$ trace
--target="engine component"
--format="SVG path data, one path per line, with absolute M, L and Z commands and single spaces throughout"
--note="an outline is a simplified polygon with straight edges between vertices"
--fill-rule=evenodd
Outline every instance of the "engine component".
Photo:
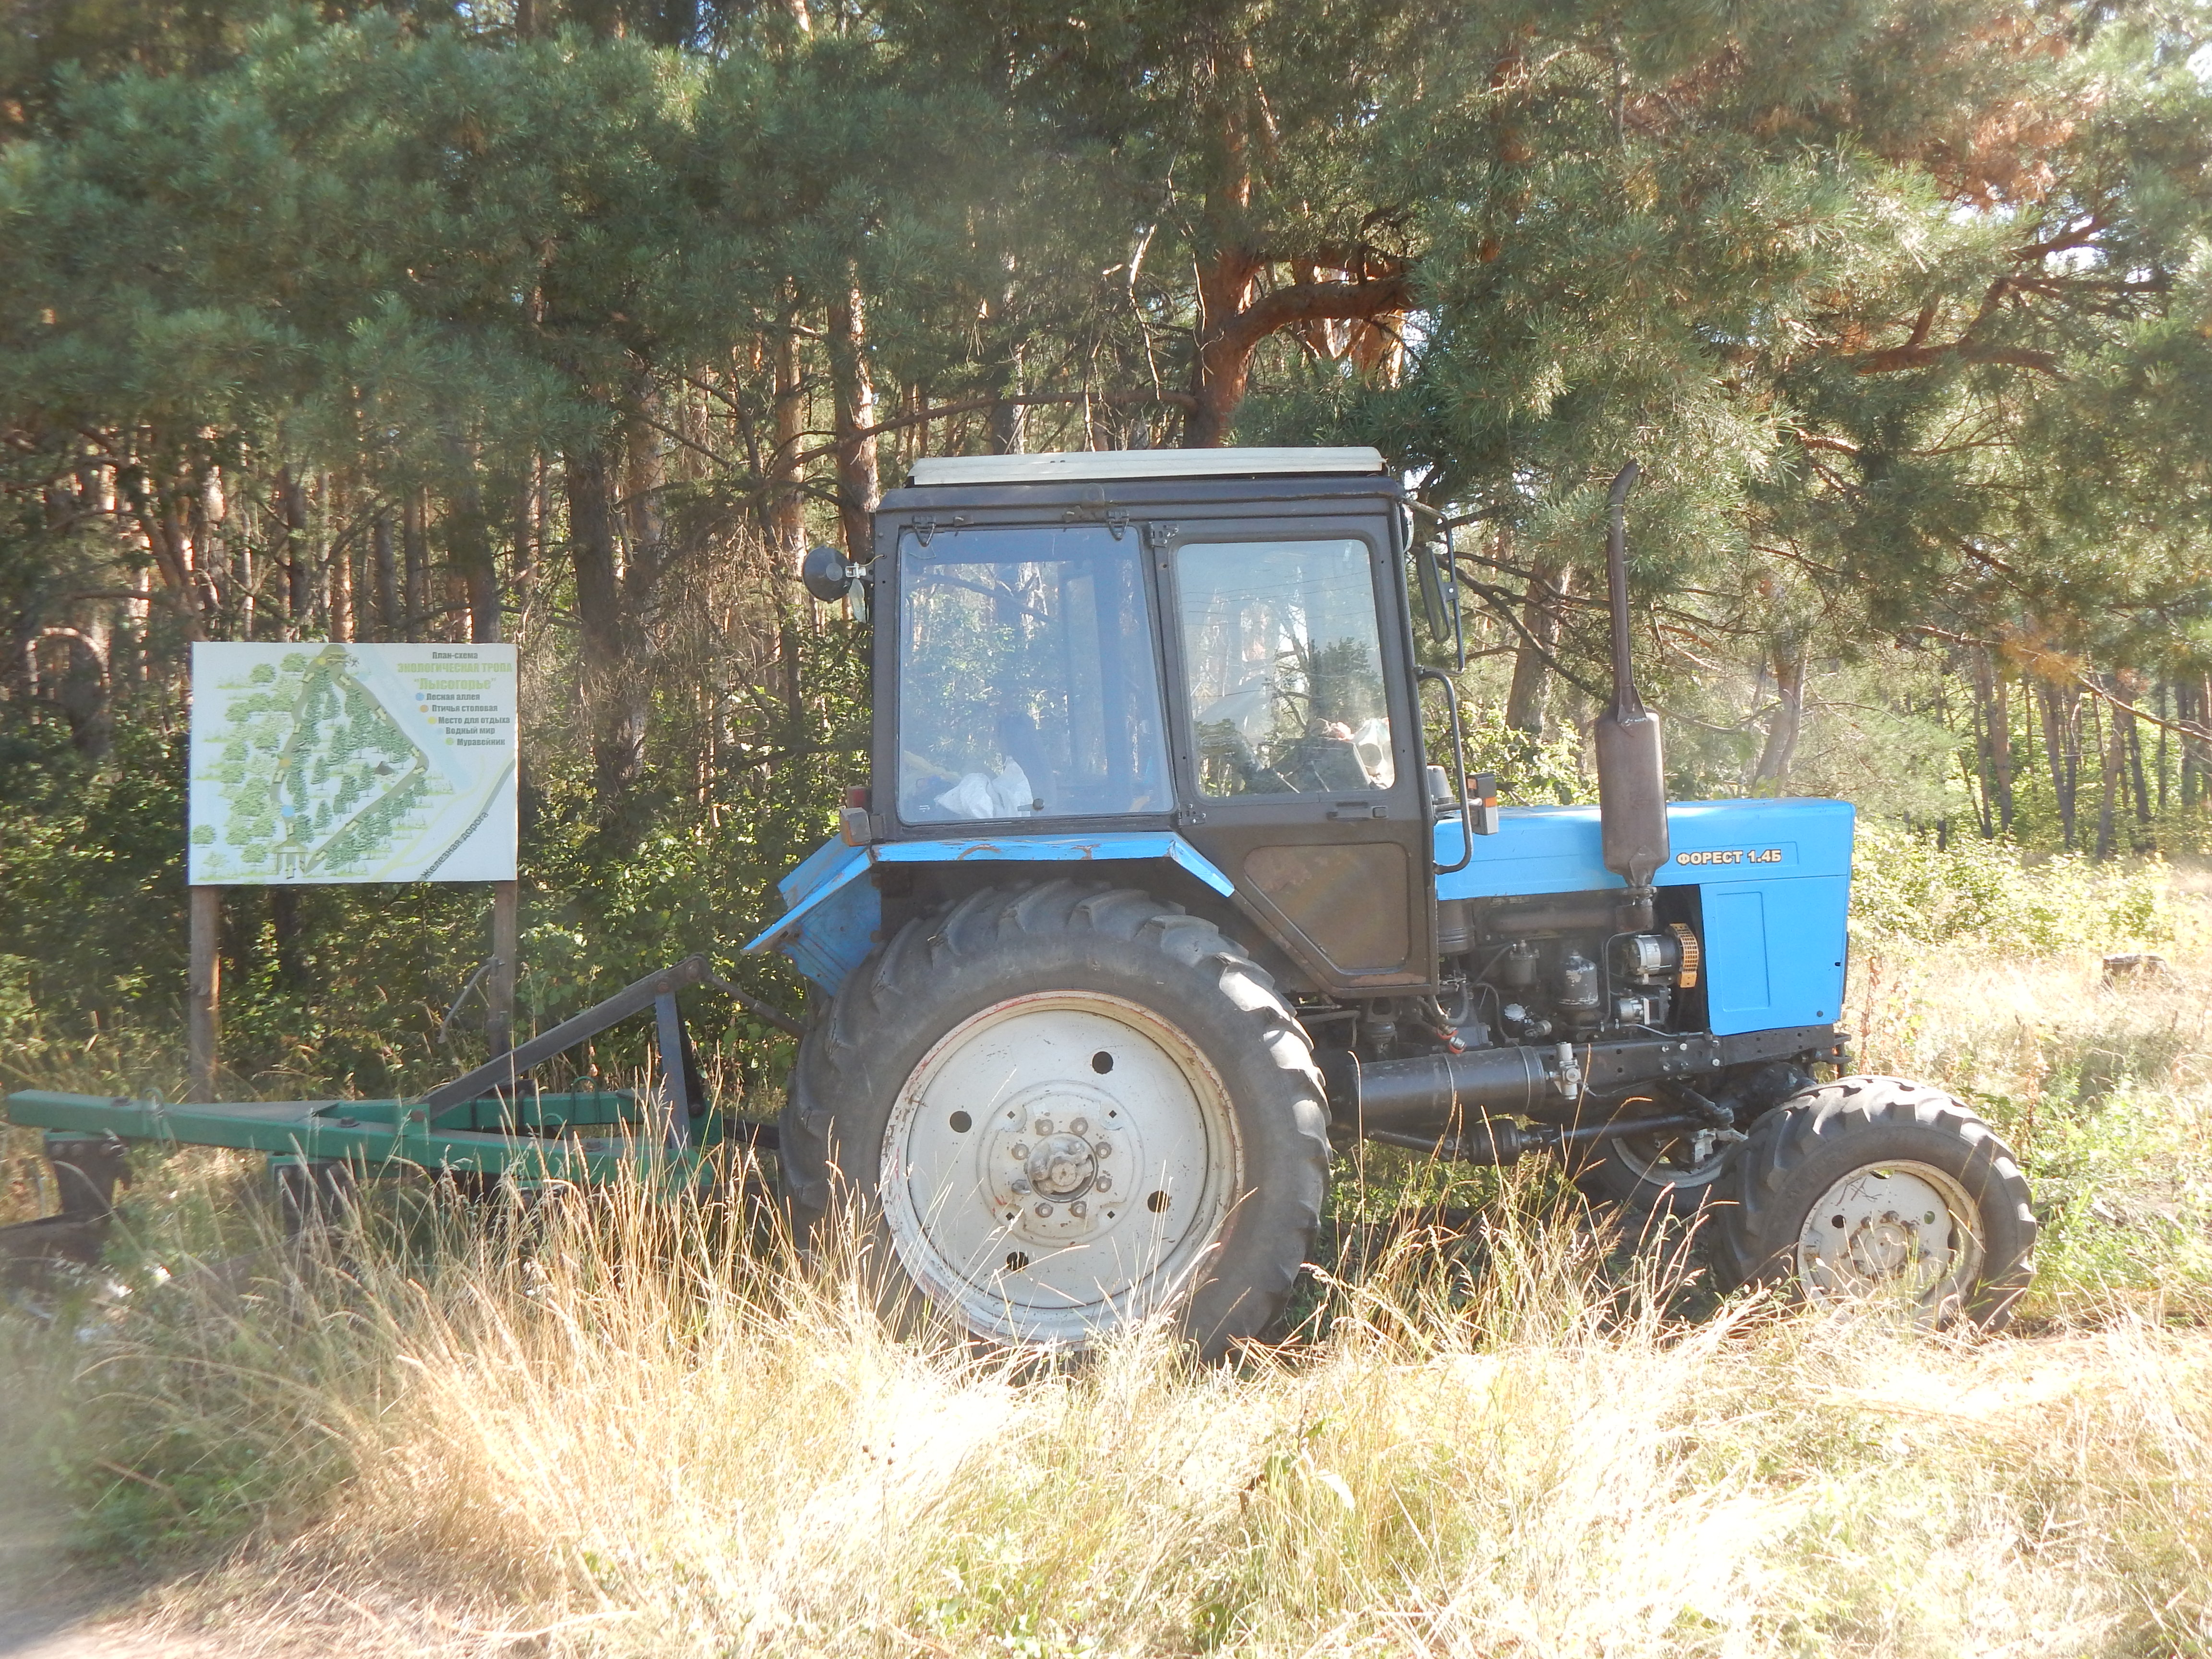
M 1515 1036 L 1525 1040 L 1540 1040 L 1550 1035 L 1553 1028 L 1551 1021 L 1532 1012 L 1521 1003 L 1509 1003 L 1500 1012 L 1501 1022 Z
M 1556 1001 L 1558 1007 L 1577 1024 L 1595 1018 L 1601 1002 L 1597 965 L 1578 951 L 1571 951 L 1560 961 Z
M 1573 932 L 1611 933 L 1616 931 L 1617 903 L 1610 895 L 1583 898 L 1570 898 L 1493 908 L 1482 917 L 1486 937 L 1502 940 L 1528 933 Z
M 1640 981 L 1652 981 L 1672 973 L 1680 962 L 1680 942 L 1674 934 L 1638 933 L 1619 939 L 1615 947 L 1620 973 L 1624 978 Z
M 1679 963 L 1676 982 L 1679 988 L 1686 990 L 1694 988 L 1702 969 L 1702 945 L 1697 935 L 1686 923 L 1676 922 L 1668 925 L 1677 939 L 1680 949 Z
M 1613 999 L 1613 1018 L 1622 1024 L 1657 1026 L 1663 1023 L 1668 999 L 1664 991 L 1652 993 L 1618 993 Z
M 1470 902 L 1463 899 L 1439 900 L 1437 908 L 1437 947 L 1440 954 L 1446 957 L 1465 955 L 1473 946 L 1473 927 Z
M 1522 939 L 1507 947 L 1499 960 L 1495 976 L 1500 985 L 1517 989 L 1529 988 L 1536 983 L 1540 959 L 1539 949 L 1533 941 Z

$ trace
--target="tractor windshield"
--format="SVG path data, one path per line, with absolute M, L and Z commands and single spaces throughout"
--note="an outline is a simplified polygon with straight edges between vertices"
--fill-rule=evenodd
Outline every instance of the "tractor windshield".
M 1165 811 L 1171 808 L 1158 675 L 1137 534 L 1096 526 L 940 529 L 926 545 L 909 532 L 900 544 L 898 800 L 900 818 L 910 824 Z
M 1201 786 L 1209 796 L 1383 789 L 1392 786 L 1395 769 L 1382 674 L 1372 562 L 1366 544 L 1352 540 L 1187 544 L 1178 550 L 1176 568 L 1185 674 Z

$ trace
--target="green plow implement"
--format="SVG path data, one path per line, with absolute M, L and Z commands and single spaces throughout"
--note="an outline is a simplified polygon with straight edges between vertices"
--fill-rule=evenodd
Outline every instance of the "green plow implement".
M 477 1186 L 597 1185 L 633 1176 L 669 1193 L 701 1187 L 714 1178 L 724 1147 L 773 1147 L 775 1128 L 712 1111 L 676 998 L 687 987 L 710 986 L 780 1028 L 798 1035 L 799 1023 L 725 981 L 700 954 L 637 981 L 526 1043 L 412 1099 L 198 1103 L 190 1104 L 27 1090 L 6 1097 L 6 1118 L 15 1126 L 42 1128 L 63 1201 L 59 1215 L 0 1230 L 0 1256 L 94 1258 L 131 1142 L 221 1147 L 269 1153 L 289 1222 L 301 1221 L 314 1205 L 337 1202 L 359 1180 L 406 1174 L 442 1175 Z M 542 1091 L 526 1073 L 628 1018 L 653 1015 L 660 1066 L 654 1089 Z

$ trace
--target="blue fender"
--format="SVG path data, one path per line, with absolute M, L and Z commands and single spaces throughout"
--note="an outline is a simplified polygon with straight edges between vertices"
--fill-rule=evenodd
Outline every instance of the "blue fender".
M 744 947 L 746 955 L 777 949 L 809 979 L 833 994 L 872 947 L 882 921 L 880 896 L 873 881 L 861 878 L 876 864 L 1012 862 L 1101 863 L 1170 862 L 1226 896 L 1234 895 L 1231 881 L 1185 840 L 1173 832 L 1132 832 L 1078 836 L 905 842 L 854 848 L 835 839 L 817 848 L 779 882 L 787 914 Z

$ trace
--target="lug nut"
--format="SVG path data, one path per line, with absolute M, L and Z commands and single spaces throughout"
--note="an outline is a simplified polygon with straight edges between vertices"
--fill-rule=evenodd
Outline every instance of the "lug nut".
M 1018 1143 L 1011 1148 L 1011 1156 L 1017 1159 L 1027 1159 L 1030 1149 L 1024 1145 Z
M 1053 1214 L 1053 1206 L 1048 1203 L 1039 1203 L 1036 1207 L 1036 1213 L 1042 1218 L 1048 1218 Z
M 1103 1192 L 1109 1190 L 1111 1186 L 1110 1178 L 1103 1172 L 1097 1176 L 1094 1183 L 1097 1190 Z
M 1087 1134 L 1089 1128 L 1088 1120 L 1082 1118 L 1076 1118 L 1071 1125 L 1071 1132 L 1079 1136 Z
M 1103 1158 L 1110 1156 L 1113 1149 L 1110 1143 L 1103 1139 L 1097 1144 L 1094 1150 L 1097 1158 Z
M 1042 1138 L 1050 1135 L 1053 1132 L 1053 1127 L 1050 1120 L 1040 1118 L 1034 1124 L 1033 1132 L 1037 1137 Z
M 1027 1193 L 1030 1189 L 1030 1184 L 1026 1179 L 1017 1178 L 1011 1182 L 1012 1189 L 1018 1193 Z
M 1083 1200 L 1077 1200 L 1069 1205 L 1070 1212 L 1073 1216 L 1079 1218 L 1084 1217 L 1087 1212 L 1087 1206 Z

